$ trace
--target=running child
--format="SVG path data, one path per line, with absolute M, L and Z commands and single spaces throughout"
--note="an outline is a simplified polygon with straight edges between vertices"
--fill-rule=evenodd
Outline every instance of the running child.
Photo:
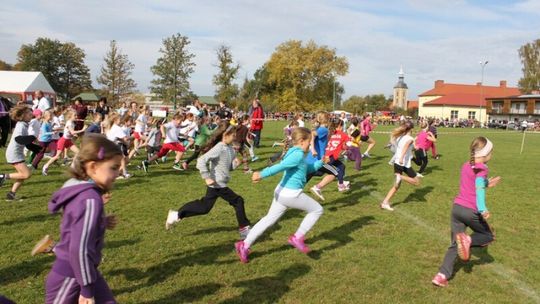
M 438 135 L 437 132 L 437 127 L 438 123 L 436 120 L 432 119 L 428 121 L 429 126 L 429 130 L 433 135 L 437 140 Z M 435 142 L 431 142 L 431 146 L 430 146 L 432 154 L 432 158 L 436 159 L 436 160 L 440 159 L 440 155 L 437 152 L 436 146 Z
M 242 157 L 243 172 L 247 174 L 253 173 L 249 167 L 248 162 L 248 153 L 245 147 L 247 144 L 247 140 L 249 129 L 247 125 L 249 122 L 249 115 L 243 115 L 239 120 L 236 129 L 236 134 L 233 146 L 238 154 Z
M 338 191 L 341 192 L 349 190 L 350 183 L 348 181 L 344 181 L 345 171 L 345 166 L 339 159 L 340 156 L 343 150 L 347 148 L 346 145 L 350 138 L 347 134 L 343 132 L 343 120 L 338 118 L 334 118 L 331 124 L 329 132 L 331 135 L 325 150 L 325 158 L 328 158 L 327 164 L 332 166 L 336 168 L 338 172 L 337 179 L 338 177 Z
M 117 177 L 122 178 L 130 178 L 131 174 L 128 173 L 127 168 L 128 159 L 130 142 L 129 138 L 126 134 L 126 130 L 121 126 L 122 119 L 133 119 L 127 115 L 122 118 L 118 113 L 114 112 L 109 114 L 107 119 L 105 131 L 106 138 L 117 145 L 124 156 L 121 162 L 120 170 L 121 174 Z
M 178 133 L 179 135 L 179 127 L 182 121 L 183 115 L 179 114 L 175 114 L 170 122 L 161 125 L 160 130 L 163 138 L 165 138 L 164 143 L 158 153 L 147 159 L 142 161 L 142 166 L 144 171 L 148 172 L 149 165 L 157 159 L 163 157 L 167 155 L 170 150 L 175 151 L 176 155 L 174 164 L 173 165 L 173 169 L 178 170 L 184 170 L 180 165 L 180 161 L 185 151 L 185 147 L 179 142 Z
M 42 116 L 42 121 L 40 129 L 39 134 L 38 142 L 42 149 L 37 153 L 32 162 L 33 169 L 37 169 L 39 164 L 47 150 L 49 150 L 53 153 L 53 157 L 56 153 L 56 141 L 53 140 L 53 136 L 55 133 L 53 129 L 52 120 L 52 113 L 50 110 L 46 110 Z
M 116 144 L 97 134 L 89 134 L 83 138 L 80 152 L 75 158 L 70 173 L 73 178 L 67 181 L 60 190 L 54 193 L 49 205 L 49 212 L 54 213 L 63 212 L 62 222 L 60 226 L 61 238 L 54 248 L 56 258 L 51 270 L 46 279 L 46 294 L 45 303 L 117 303 L 108 285 L 98 270 L 101 261 L 105 230 L 114 227 L 116 220 L 114 216 L 106 216 L 102 194 L 110 190 L 118 174 L 122 157 L 122 153 Z
M 148 122 L 148 110 L 147 110 L 145 105 L 141 105 L 143 106 L 139 106 L 139 114 L 135 122 L 135 126 L 133 134 L 134 141 L 133 146 L 134 144 L 134 153 L 137 153 L 136 152 L 146 139 L 145 135 Z
M 359 171 L 361 169 L 362 155 L 360 151 L 361 139 L 359 126 L 359 122 L 357 117 L 352 117 L 350 126 L 347 129 L 347 133 L 350 138 L 346 152 L 347 159 L 355 162 L 355 170 Z
M 282 142 L 282 150 L 273 154 L 268 160 L 268 165 L 270 166 L 282 159 L 282 158 L 286 153 L 291 146 L 293 146 L 292 139 L 292 133 L 295 128 L 299 127 L 299 124 L 297 120 L 292 120 L 284 129 L 284 138 Z
M 287 153 L 279 164 L 269 167 L 260 172 L 255 172 L 252 177 L 252 181 L 256 183 L 263 179 L 277 174 L 284 171 L 283 177 L 274 192 L 273 200 L 267 215 L 260 220 L 251 230 L 245 239 L 235 243 L 235 249 L 242 263 L 247 263 L 251 245 L 256 241 L 258 237 L 279 220 L 288 208 L 297 209 L 308 212 L 296 232 L 288 238 L 288 243 L 296 248 L 303 253 L 307 253 L 311 250 L 304 242 L 305 236 L 314 225 L 323 213 L 323 209 L 321 205 L 302 191 L 305 186 L 307 174 L 315 171 L 322 167 L 323 162 L 319 160 L 309 166 L 305 160 L 311 141 L 311 133 L 309 129 L 298 127 L 293 131 L 292 136 L 294 146 L 287 151 Z
M 93 133 L 97 134 L 101 134 L 102 132 L 102 117 L 100 113 L 94 113 L 93 116 L 93 122 L 86 128 L 85 133 L 86 134 Z
M 419 177 L 423 177 L 422 173 L 423 174 L 428 163 L 428 159 L 427 152 L 429 148 L 432 144 L 436 142 L 436 138 L 433 135 L 429 130 L 429 125 L 425 120 L 420 123 L 421 130 L 418 134 L 416 138 L 414 146 L 415 150 L 415 155 L 412 160 L 416 165 L 420 166 L 417 174 Z
M 488 179 L 488 168 L 486 164 L 492 158 L 493 144 L 486 137 L 477 137 L 472 142 L 470 146 L 470 160 L 461 166 L 460 191 L 454 200 L 451 216 L 451 245 L 447 251 L 439 271 L 432 280 L 433 284 L 440 287 L 446 287 L 453 274 L 455 261 L 458 255 L 462 261 L 468 261 L 470 258 L 470 247 L 484 247 L 489 245 L 496 237 L 486 220 L 491 216 L 485 204 L 486 189 L 496 186 L 500 182 L 500 177 L 496 177 Z M 473 230 L 473 234 L 469 235 L 465 232 L 467 227 Z
M 190 162 L 196 159 L 200 154 L 202 149 L 206 144 L 209 138 L 212 134 L 213 130 L 210 129 L 210 116 L 204 116 L 204 117 L 197 119 L 201 122 L 198 128 L 198 134 L 195 139 L 194 147 L 194 151 L 192 155 L 186 160 L 182 164 L 182 169 L 187 170 Z
M 410 184 L 416 186 L 420 186 L 420 178 L 411 166 L 412 156 L 412 152 L 414 139 L 411 135 L 414 126 L 412 122 L 406 121 L 392 132 L 392 140 L 395 141 L 396 151 L 394 157 L 394 168 L 395 180 L 394 184 L 387 194 L 380 206 L 383 209 L 390 211 L 394 210 L 390 204 L 390 199 L 393 197 L 400 187 L 402 181 L 405 181 Z
M 29 123 L 28 132 L 28 136 L 33 136 L 37 139 L 39 136 L 39 132 L 40 134 L 42 116 L 43 112 L 39 109 L 35 109 L 32 113 L 33 113 L 33 117 Z M 37 153 L 31 152 L 27 163 L 32 164 L 34 158 L 36 157 Z M 25 149 L 26 150 L 25 152 L 29 151 Z
M 205 196 L 199 199 L 189 202 L 184 205 L 177 211 L 173 210 L 169 210 L 165 226 L 167 230 L 169 229 L 176 223 L 187 217 L 202 215 L 209 213 L 212 209 L 216 201 L 219 197 L 225 200 L 234 208 L 239 228 L 240 238 L 244 239 L 250 228 L 250 222 L 245 213 L 244 204 L 244 199 L 227 186 L 231 177 L 229 172 L 238 166 L 238 160 L 235 159 L 235 152 L 232 145 L 236 135 L 236 128 L 223 120 L 201 152 L 205 153 L 197 159 L 197 166 L 207 186 Z
M 0 174 L 0 186 L 4 184 L 6 180 L 10 179 L 14 180 L 11 190 L 6 195 L 6 201 L 22 201 L 23 199 L 17 196 L 16 193 L 20 188 L 26 179 L 30 178 L 31 174 L 30 169 L 26 166 L 24 152 L 24 147 L 34 141 L 35 137 L 31 136 L 28 136 L 28 126 L 33 115 L 32 110 L 24 105 L 20 105 L 10 109 L 10 117 L 12 120 L 17 122 L 13 131 L 7 148 L 5 154 L 7 163 L 11 164 L 17 172 L 15 173 L 10 173 Z
M 370 132 L 373 130 L 376 125 L 371 123 L 371 115 L 368 113 L 360 124 L 360 129 L 361 141 L 363 142 L 367 142 L 368 146 L 366 150 L 363 155 L 363 157 L 369 158 L 371 157 L 369 153 L 370 150 L 374 147 L 376 143 L 374 139 L 369 136 Z

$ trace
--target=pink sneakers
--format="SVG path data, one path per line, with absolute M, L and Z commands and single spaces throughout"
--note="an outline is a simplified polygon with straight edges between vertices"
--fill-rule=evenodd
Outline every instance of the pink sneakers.
M 471 237 L 465 233 L 459 233 L 457 234 L 456 235 L 456 241 L 458 249 L 458 256 L 464 261 L 468 261 L 470 258 L 470 253 Z
M 236 251 L 237 254 L 240 259 L 241 263 L 248 263 L 249 248 L 246 248 L 244 243 L 243 241 L 239 241 L 235 243 L 235 247 Z
M 432 279 L 432 283 L 437 286 L 442 287 L 447 287 L 448 285 L 448 281 L 445 275 L 441 273 L 437 273 L 435 277 Z
M 306 254 L 310 252 L 310 248 L 304 243 L 304 237 L 296 237 L 295 235 L 291 235 L 288 240 L 288 243 L 296 248 L 301 252 Z

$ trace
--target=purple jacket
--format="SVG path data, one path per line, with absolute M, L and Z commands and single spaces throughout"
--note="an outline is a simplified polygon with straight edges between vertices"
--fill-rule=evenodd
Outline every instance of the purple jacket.
M 65 183 L 61 189 L 54 193 L 52 198 L 48 205 L 49 212 L 58 214 L 63 208 L 63 216 L 60 228 L 61 232 L 61 239 L 55 247 L 56 260 L 53 266 L 52 270 L 61 275 L 75 278 L 81 288 L 81 295 L 88 298 L 94 297 L 94 284 L 97 278 L 97 268 L 100 263 L 106 227 L 104 208 L 100 190 L 94 183 L 71 179 Z

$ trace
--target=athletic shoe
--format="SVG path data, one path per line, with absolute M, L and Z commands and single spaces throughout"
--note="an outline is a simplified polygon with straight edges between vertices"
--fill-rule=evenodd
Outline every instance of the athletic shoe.
M 250 252 L 249 248 L 246 248 L 244 242 L 245 241 L 239 241 L 235 243 L 235 249 L 237 254 L 240 259 L 241 263 L 248 263 L 248 256 Z
M 248 225 L 240 228 L 239 229 L 240 239 L 243 240 L 246 238 L 250 231 L 251 227 Z
M 343 192 L 349 190 L 349 188 L 343 184 L 342 185 L 338 184 L 338 190 L 339 192 Z
M 437 286 L 440 287 L 447 287 L 448 285 L 448 281 L 445 275 L 441 273 L 437 273 L 435 277 L 432 279 L 432 283 Z
M 149 164 L 147 160 L 143 160 L 141 163 L 143 169 L 147 174 L 148 172 L 148 168 Z
M 119 175 L 118 175 L 116 179 L 116 180 L 123 179 L 125 178 L 123 174 Z
M 343 181 L 343 185 L 347 187 L 348 188 L 350 188 L 350 181 Z
M 456 241 L 458 249 L 458 255 L 462 261 L 467 261 L 470 259 L 470 255 L 471 237 L 465 233 L 460 233 L 456 234 Z
M 254 172 L 250 169 L 245 169 L 243 170 L 244 174 L 250 174 Z
M 325 200 L 322 194 L 321 189 L 319 189 L 316 185 L 312 187 L 311 186 L 310 191 L 314 194 L 320 199 L 323 201 Z
M 171 167 L 175 170 L 182 171 L 184 171 L 184 170 L 180 164 L 178 163 L 175 164 Z
M 189 169 L 188 168 L 188 163 L 186 162 L 182 162 L 182 168 L 185 170 Z
M 388 165 L 393 166 L 394 164 L 394 162 L 392 158 L 388 163 Z
M 48 167 L 43 167 L 42 170 L 42 174 L 43 176 L 47 176 L 48 174 Z
M 416 176 L 422 178 L 425 176 L 420 173 L 417 173 Z
M 385 202 L 381 203 L 380 208 L 383 209 L 390 211 L 394 211 L 394 209 L 387 203 L 383 203 Z
M 440 159 L 440 155 L 436 155 L 434 158 L 434 159 L 439 160 Z
M 169 210 L 168 213 L 167 219 L 165 225 L 166 230 L 168 230 L 175 224 L 181 220 L 178 217 L 178 212 L 174 210 Z
M 288 239 L 288 243 L 296 248 L 301 252 L 307 254 L 309 251 L 310 253 L 310 249 L 304 242 L 304 238 L 302 237 L 296 237 L 295 235 L 291 235 Z
M 6 174 L 2 174 L 2 177 L 0 177 L 0 187 L 5 183 L 6 179 Z
M 6 201 L 12 202 L 17 201 L 23 201 L 23 198 L 21 197 L 16 196 L 16 193 L 9 191 L 6 195 Z
M 31 255 L 34 256 L 38 254 L 47 253 L 48 253 L 52 252 L 54 247 L 56 244 L 55 243 L 49 235 L 46 235 L 37 243 L 36 244 L 31 252 Z
M 254 156 L 251 160 L 253 162 L 257 161 L 258 159 L 259 161 L 259 157 L 258 156 Z
M 124 173 L 126 174 L 123 174 L 123 177 L 126 179 L 130 179 L 128 178 L 132 177 L 132 174 L 128 173 Z
M 362 156 L 362 158 L 371 158 L 371 155 L 368 153 L 364 153 Z
M 165 156 L 164 155 L 161 159 L 163 164 L 164 163 L 167 161 L 167 157 Z
M 280 145 L 279 144 L 278 142 L 274 142 L 272 146 L 273 149 L 276 145 Z

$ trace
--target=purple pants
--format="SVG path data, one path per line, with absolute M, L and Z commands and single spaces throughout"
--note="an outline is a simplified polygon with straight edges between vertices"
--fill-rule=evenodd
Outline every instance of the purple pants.
M 358 147 L 354 147 L 352 146 L 347 148 L 346 154 L 348 159 L 355 161 L 355 170 L 359 171 L 361 168 L 362 157 L 360 151 Z
M 80 290 L 80 287 L 75 278 L 67 277 L 61 275 L 53 271 L 48 274 L 46 281 L 46 293 L 45 304 L 65 304 L 78 303 Z M 113 304 L 117 303 L 109 287 L 104 279 L 98 271 L 96 281 L 94 284 L 94 295 L 95 303 Z
M 38 167 L 39 162 L 41 161 L 44 156 L 44 155 L 48 149 L 52 152 L 52 156 L 54 157 L 56 153 L 56 140 L 52 140 L 54 141 L 46 142 L 39 142 L 39 144 L 42 148 L 42 150 L 37 154 L 33 160 L 32 164 L 35 169 L 39 168 Z

